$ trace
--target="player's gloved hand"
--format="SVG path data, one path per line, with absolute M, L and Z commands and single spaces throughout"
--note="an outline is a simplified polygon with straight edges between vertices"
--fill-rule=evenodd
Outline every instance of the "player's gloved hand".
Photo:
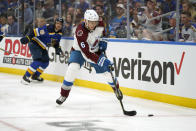
M 30 40 L 28 36 L 24 36 L 26 37 L 22 37 L 20 40 L 21 44 L 27 44 Z
M 102 53 L 103 52 L 107 49 L 107 41 L 100 41 L 99 44 L 99 49 Z
M 57 55 L 62 55 L 63 53 L 63 52 L 60 46 L 56 48 L 55 47 L 55 51 Z
M 103 67 L 108 71 L 110 71 L 110 67 L 114 64 L 112 62 L 103 55 L 102 54 L 99 58 L 99 59 L 97 64 L 102 67 Z
M 0 43 L 1 41 L 4 37 L 4 35 L 0 35 Z
M 56 39 L 51 39 L 51 46 L 55 48 L 55 47 L 59 45 L 59 44 Z

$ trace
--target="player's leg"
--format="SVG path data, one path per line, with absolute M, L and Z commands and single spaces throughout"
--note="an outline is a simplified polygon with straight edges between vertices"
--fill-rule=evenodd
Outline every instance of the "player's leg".
M 67 71 L 65 75 L 63 83 L 61 87 L 61 93 L 60 91 L 61 96 L 56 100 L 56 103 L 60 105 L 66 100 L 69 95 L 70 92 L 74 81 L 79 71 L 85 60 L 84 59 L 79 51 L 72 51 L 70 56 L 69 63 L 70 63 L 68 67 Z
M 41 82 L 45 80 L 41 77 L 40 76 L 48 66 L 49 64 L 49 62 L 41 62 L 40 66 L 37 68 L 36 72 L 32 75 L 31 79 L 37 81 Z
M 61 96 L 56 100 L 56 103 L 60 105 L 61 104 L 64 102 L 69 95 L 70 92 L 74 81 L 76 77 L 78 72 L 79 72 L 80 68 L 80 65 L 77 63 L 71 63 L 69 66 L 65 75 L 63 83 L 61 87 L 61 93 L 60 91 Z
M 33 59 L 33 61 L 29 67 L 28 68 L 24 75 L 22 81 L 20 81 L 24 84 L 28 84 L 32 81 L 30 81 L 30 77 L 36 72 L 37 68 L 39 68 L 40 64 L 41 66 L 42 60 L 42 52 L 44 50 L 40 48 L 42 47 L 38 47 L 40 46 L 34 43 L 30 42 L 28 45 Z
M 29 84 L 31 82 L 30 77 L 35 73 L 37 69 L 41 64 L 41 62 L 39 61 L 33 61 L 29 67 L 28 68 L 26 72 L 23 77 L 22 81 L 20 81 L 24 84 Z
M 103 74 L 105 77 L 106 81 L 112 88 L 116 95 L 117 95 L 118 99 L 122 99 L 123 96 L 121 91 L 119 87 L 119 83 L 116 77 L 115 80 L 115 84 L 110 73 L 110 69 L 106 67 L 101 67 L 96 64 L 91 63 L 91 66 L 95 68 L 96 73 L 103 73 Z M 116 89 L 115 87 L 116 84 Z
M 36 71 L 32 76 L 32 80 L 40 82 L 42 82 L 44 79 L 41 77 L 40 76 L 48 66 L 49 64 L 49 59 L 48 52 L 46 50 L 42 50 L 41 64 L 40 65 L 37 69 Z

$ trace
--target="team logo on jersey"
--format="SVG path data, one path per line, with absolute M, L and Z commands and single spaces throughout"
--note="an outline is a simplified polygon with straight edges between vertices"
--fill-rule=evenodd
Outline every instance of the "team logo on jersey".
M 83 35 L 83 31 L 81 30 L 80 29 L 77 33 L 77 36 L 82 36 Z
M 190 36 L 190 34 L 184 34 L 183 36 L 185 40 L 188 40 Z
M 40 30 L 40 34 L 43 35 L 45 34 L 45 31 L 44 30 Z

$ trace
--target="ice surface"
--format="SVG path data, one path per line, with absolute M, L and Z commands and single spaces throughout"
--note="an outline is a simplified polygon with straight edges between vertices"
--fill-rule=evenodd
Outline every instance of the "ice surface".
M 126 110 L 136 110 L 139 115 L 132 117 L 123 115 L 119 101 L 116 99 L 114 94 L 110 92 L 105 92 L 97 90 L 74 86 L 71 91 L 70 95 L 66 102 L 59 106 L 54 102 L 59 96 L 61 83 L 46 81 L 42 83 L 32 83 L 29 85 L 23 85 L 19 82 L 22 76 L 12 75 L 0 73 L 0 131 L 196 131 L 196 110 L 188 108 L 171 105 L 137 98 L 125 96 L 123 102 Z M 154 114 L 154 117 L 148 117 L 148 114 Z

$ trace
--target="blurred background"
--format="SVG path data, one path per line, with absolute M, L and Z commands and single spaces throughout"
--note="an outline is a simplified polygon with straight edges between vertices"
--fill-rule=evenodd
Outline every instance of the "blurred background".
M 83 21 L 84 12 L 88 9 L 95 9 L 99 16 L 100 16 L 100 20 L 103 20 L 105 24 L 106 30 L 105 30 L 107 38 L 115 38 L 128 39 L 141 40 L 164 41 L 175 41 L 192 42 L 196 42 L 196 0 L 0 0 L 0 27 L 2 32 L 7 36 L 23 36 L 27 34 L 33 28 L 40 27 L 46 24 L 50 24 L 54 22 L 57 17 L 63 17 L 64 21 L 63 34 L 64 37 L 72 37 L 74 33 L 76 27 L 79 23 Z

